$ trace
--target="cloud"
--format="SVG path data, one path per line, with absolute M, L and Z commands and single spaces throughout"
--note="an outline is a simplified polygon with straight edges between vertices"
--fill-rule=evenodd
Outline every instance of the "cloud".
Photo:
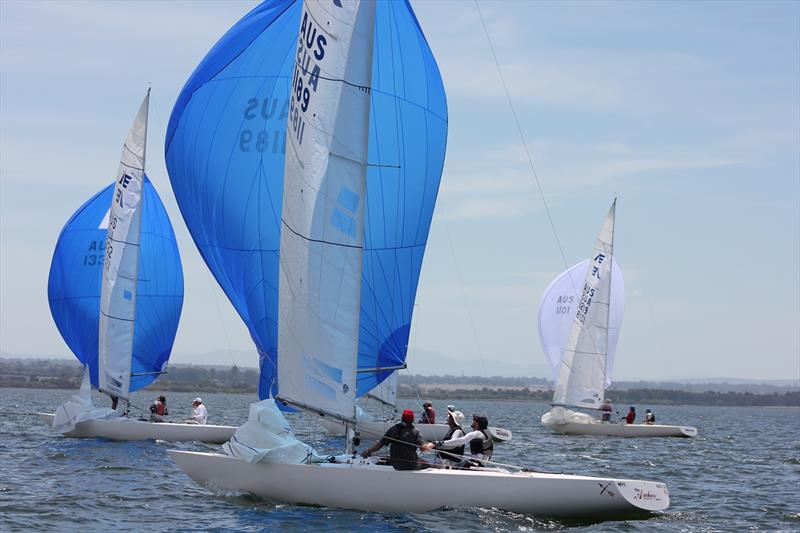
M 636 148 L 617 141 L 583 144 L 573 143 L 560 146 L 553 142 L 533 143 L 531 152 L 540 151 L 542 164 L 533 162 L 549 203 L 556 198 L 564 199 L 585 194 L 586 188 L 596 189 L 626 179 L 636 179 L 646 184 L 651 178 L 665 172 L 676 172 L 739 166 L 744 161 L 724 155 L 696 155 L 696 148 L 683 147 L 673 148 L 663 153 L 656 153 L 653 148 Z M 461 153 L 454 158 L 457 162 L 447 165 L 442 179 L 437 216 L 450 220 L 458 220 L 491 217 L 515 217 L 524 216 L 541 208 L 542 204 L 535 179 L 521 143 L 513 143 L 492 149 L 483 149 L 473 153 Z
M 515 217 L 523 216 L 531 211 L 529 207 L 524 201 L 515 200 L 511 198 L 504 199 L 490 199 L 476 200 L 470 199 L 459 202 L 453 207 L 445 206 L 437 213 L 437 217 L 443 220 L 460 220 L 469 219 Z

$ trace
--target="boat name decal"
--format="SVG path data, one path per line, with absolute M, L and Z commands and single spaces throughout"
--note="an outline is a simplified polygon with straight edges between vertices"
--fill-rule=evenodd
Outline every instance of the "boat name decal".
M 634 488 L 634 495 L 635 499 L 640 500 L 657 500 L 659 499 L 655 493 L 650 490 L 645 490 L 637 488 Z

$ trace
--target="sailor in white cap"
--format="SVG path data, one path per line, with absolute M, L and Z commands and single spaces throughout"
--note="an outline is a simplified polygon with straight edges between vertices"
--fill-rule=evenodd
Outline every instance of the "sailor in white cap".
M 189 423 L 205 425 L 207 422 L 208 412 L 207 414 L 207 409 L 203 403 L 201 398 L 199 396 L 193 400 L 192 405 L 192 416 L 185 422 Z
M 450 410 L 448 405 L 448 417 L 447 419 L 449 430 L 444 439 L 444 441 L 463 437 L 465 434 L 462 427 L 465 421 L 465 417 L 462 412 L 454 410 Z M 443 451 L 439 451 L 439 457 L 444 460 L 446 465 L 454 465 L 462 462 L 465 449 L 465 445 L 457 446 L 443 446 L 441 440 L 436 447 L 437 450 L 446 450 L 451 453 Z

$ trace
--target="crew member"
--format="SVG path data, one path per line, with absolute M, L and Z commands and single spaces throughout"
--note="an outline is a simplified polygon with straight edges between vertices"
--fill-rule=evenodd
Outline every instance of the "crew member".
M 613 407 L 610 399 L 606 399 L 601 407 L 601 422 L 610 422 L 612 413 L 613 411 Z
M 460 411 L 448 410 L 448 421 L 449 430 L 443 441 L 448 441 L 462 437 L 465 435 L 462 427 L 464 423 L 465 419 L 464 415 Z M 443 443 L 435 448 L 440 450 L 438 454 L 441 459 L 452 465 L 458 464 L 462 462 L 465 449 L 465 445 L 455 446 L 447 446 Z
M 203 403 L 201 398 L 198 397 L 193 400 L 192 405 L 192 414 L 190 418 L 185 422 L 189 423 L 205 425 L 207 422 L 207 415 L 208 417 L 207 409 Z
M 462 437 L 448 440 L 436 443 L 438 447 L 442 447 L 450 449 L 454 447 L 468 444 L 472 462 L 480 466 L 485 466 L 486 462 L 490 461 L 493 450 L 493 440 L 491 434 L 488 430 L 488 421 L 487 417 L 478 415 L 473 415 L 473 420 L 471 426 L 473 430 Z M 464 461 L 463 465 L 468 466 L 470 462 Z
M 366 458 L 388 444 L 390 448 L 390 462 L 395 470 L 415 470 L 429 467 L 428 463 L 419 459 L 417 449 L 424 452 L 433 448 L 433 444 L 424 442 L 418 430 L 414 428 L 414 414 L 412 410 L 407 409 L 402 412 L 401 422 L 391 427 L 379 441 L 362 453 L 362 457 Z
M 435 424 L 435 412 L 430 401 L 425 401 L 423 404 L 423 410 L 420 416 L 419 423 L 424 424 Z
M 168 411 L 165 396 L 161 395 L 154 402 L 149 408 L 150 412 L 151 412 L 150 419 L 151 422 L 165 422 L 164 416 L 168 415 Z

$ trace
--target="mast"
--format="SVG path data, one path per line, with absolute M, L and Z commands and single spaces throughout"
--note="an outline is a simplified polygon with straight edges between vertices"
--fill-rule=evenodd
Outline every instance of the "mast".
M 109 395 L 127 399 L 130 387 L 138 279 L 145 158 L 150 88 L 147 92 L 129 132 L 123 148 L 110 209 L 102 277 L 98 342 L 98 369 L 99 389 Z
M 610 210 L 614 212 L 614 222 L 611 226 L 611 233 L 609 257 L 609 262 L 607 288 L 608 292 L 607 296 L 608 308 L 605 315 L 605 329 L 606 333 L 605 342 L 605 356 L 602 360 L 603 364 L 603 373 L 604 377 L 603 386 L 603 392 L 600 399 L 601 404 L 605 398 L 605 388 L 607 383 L 609 383 L 608 366 L 608 355 L 610 332 L 611 308 L 611 293 L 613 285 L 614 258 L 613 251 L 615 231 L 615 212 L 617 199 L 615 196 Z

